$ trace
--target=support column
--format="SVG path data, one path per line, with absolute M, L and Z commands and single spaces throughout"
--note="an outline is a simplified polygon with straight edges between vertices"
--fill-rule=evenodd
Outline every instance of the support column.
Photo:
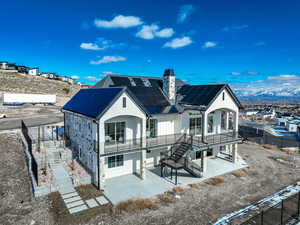
M 204 112 L 202 112 L 202 142 L 205 142 L 205 138 L 207 133 L 207 114 Z
M 143 118 L 141 123 L 141 138 L 142 144 L 141 146 L 143 150 L 140 153 L 140 177 L 142 180 L 146 179 L 146 150 L 145 148 L 147 147 L 146 130 L 146 123 L 147 119 L 145 118 Z
M 235 163 L 238 161 L 237 152 L 238 148 L 238 144 L 233 144 L 232 147 L 232 162 Z
M 202 175 L 206 172 L 207 168 L 207 159 L 206 155 L 207 155 L 206 151 L 202 151 L 201 154 L 201 166 L 203 173 Z

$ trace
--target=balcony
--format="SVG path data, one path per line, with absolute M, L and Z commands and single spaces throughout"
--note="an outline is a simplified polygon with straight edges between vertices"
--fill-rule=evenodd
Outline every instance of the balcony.
M 115 143 L 105 143 L 104 148 L 104 154 L 101 156 L 106 156 L 111 155 L 128 153 L 133 152 L 137 152 L 145 149 L 149 150 L 161 147 L 164 147 L 175 144 L 178 139 L 184 135 L 186 135 L 192 138 L 192 145 L 201 149 L 206 149 L 215 146 L 236 143 L 242 140 L 237 136 L 236 132 L 228 131 L 229 132 L 218 134 L 208 135 L 203 138 L 200 136 L 195 136 L 184 134 L 178 134 L 164 135 L 146 139 L 146 146 L 142 148 L 142 139 L 138 138 L 139 139 L 124 140 L 123 142 Z

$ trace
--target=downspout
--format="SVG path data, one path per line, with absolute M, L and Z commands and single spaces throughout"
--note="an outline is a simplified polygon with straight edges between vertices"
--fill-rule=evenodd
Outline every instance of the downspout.
M 98 123 L 95 121 L 97 125 L 97 136 L 98 140 L 97 147 L 97 161 L 98 177 L 98 188 L 100 191 L 100 151 L 99 146 L 100 142 L 98 141 L 100 141 L 99 128 L 99 123 Z

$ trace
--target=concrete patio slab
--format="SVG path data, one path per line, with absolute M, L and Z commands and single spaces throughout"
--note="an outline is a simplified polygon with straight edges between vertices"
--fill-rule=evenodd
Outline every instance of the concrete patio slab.
M 66 199 L 78 196 L 78 193 L 76 192 L 71 192 L 73 193 L 63 194 L 62 197 L 64 199 Z
M 83 205 L 85 205 L 83 200 L 78 200 L 80 201 L 70 202 L 72 203 L 67 203 L 66 205 L 68 209 L 78 206 Z
M 88 208 L 86 205 L 83 205 L 69 209 L 69 212 L 72 214 L 85 210 L 89 209 Z
M 64 188 L 59 188 L 59 193 L 62 195 L 76 192 L 76 190 L 72 187 L 62 187 Z
M 110 202 L 103 196 L 99 196 L 101 197 L 97 197 L 96 199 L 99 204 L 102 205 L 108 204 Z
M 130 199 L 143 198 L 151 197 L 165 192 L 174 188 L 175 184 L 175 173 L 173 173 L 173 180 L 168 177 L 164 178 L 160 177 L 160 168 L 155 168 L 150 170 L 146 170 L 146 179 L 142 180 L 135 175 L 132 174 L 113 178 L 106 180 L 106 185 L 104 189 L 104 193 L 107 198 L 115 205 L 122 201 Z M 247 164 L 241 157 L 238 156 L 238 161 L 234 163 L 218 158 L 213 158 L 207 159 L 207 170 L 202 178 L 198 178 L 193 176 L 184 170 L 178 170 L 178 185 L 185 186 L 189 184 L 198 183 L 210 178 L 232 172 L 249 166 Z M 200 160 L 193 161 L 200 164 Z
M 189 184 L 191 184 L 198 183 L 213 177 L 218 176 L 235 171 L 241 169 L 248 167 L 247 163 L 239 156 L 238 157 L 238 161 L 235 163 L 219 158 L 208 158 L 207 161 L 207 169 L 203 177 L 199 178 L 193 176 L 186 171 L 182 169 L 183 170 L 178 170 L 178 184 L 176 185 L 181 185 L 185 186 Z M 175 173 L 173 170 L 173 180 L 169 177 L 165 177 L 165 181 L 166 180 L 170 183 L 175 184 Z M 160 176 L 160 168 L 156 168 L 150 171 L 152 171 L 153 172 L 159 176 Z M 201 164 L 201 160 L 195 160 L 194 162 L 200 165 Z
M 64 199 L 64 201 L 66 204 L 69 203 L 74 202 L 82 199 L 81 198 L 80 196 L 75 196 L 77 197 L 67 198 L 69 199 Z
M 90 199 L 85 201 L 89 208 L 93 208 L 99 206 L 99 205 L 96 201 L 95 199 Z
M 106 185 L 104 189 L 104 193 L 107 198 L 113 203 L 111 204 L 116 204 L 122 201 L 134 198 L 145 198 L 153 196 L 164 192 L 172 188 L 174 186 L 164 179 L 158 176 L 150 171 L 146 170 L 146 179 L 142 180 L 137 176 L 132 174 L 113 178 L 106 180 Z

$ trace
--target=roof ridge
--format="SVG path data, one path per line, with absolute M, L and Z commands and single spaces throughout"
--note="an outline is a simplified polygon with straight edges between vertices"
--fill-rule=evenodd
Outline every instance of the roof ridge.
M 136 78 L 140 78 L 155 79 L 161 80 L 164 78 L 157 77 L 145 76 L 131 75 L 117 74 L 110 74 L 107 76 L 111 77 L 115 76 L 116 77 L 127 77 Z

